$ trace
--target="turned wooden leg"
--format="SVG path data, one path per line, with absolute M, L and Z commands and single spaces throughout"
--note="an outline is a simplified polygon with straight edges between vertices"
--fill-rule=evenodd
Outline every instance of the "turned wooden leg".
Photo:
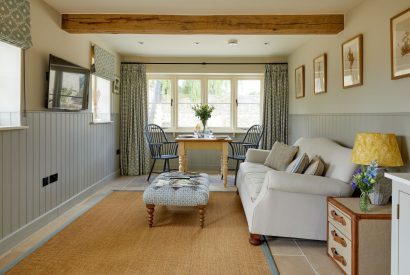
M 148 222 L 150 229 L 153 225 L 153 223 L 154 215 L 155 205 L 151 204 L 147 204 L 146 206 L 148 215 Z
M 257 246 L 255 245 L 260 245 L 261 243 L 261 235 L 257 234 L 254 234 L 250 233 L 250 235 L 249 240 L 250 244 Z
M 199 206 L 198 208 L 200 219 L 200 225 L 202 229 L 204 226 L 206 211 L 206 206 Z

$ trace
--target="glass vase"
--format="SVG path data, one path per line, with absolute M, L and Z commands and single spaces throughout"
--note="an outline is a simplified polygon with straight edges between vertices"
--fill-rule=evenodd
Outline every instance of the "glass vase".
M 367 192 L 362 192 L 360 196 L 359 206 L 361 211 L 366 212 L 370 211 L 369 210 L 369 206 L 370 202 L 369 197 L 369 193 Z
M 202 122 L 201 120 L 203 128 L 202 133 L 202 137 L 205 137 L 206 127 L 207 122 L 208 121 L 204 120 Z

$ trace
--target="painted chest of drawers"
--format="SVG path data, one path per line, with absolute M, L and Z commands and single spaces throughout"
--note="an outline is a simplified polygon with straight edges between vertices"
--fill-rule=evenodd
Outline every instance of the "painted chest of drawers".
M 328 236 L 327 253 L 338 266 L 342 269 L 344 273 L 356 275 L 377 274 L 381 275 L 390 273 L 391 230 L 391 204 L 380 206 L 370 205 L 369 212 L 362 212 L 359 208 L 359 198 L 328 198 Z

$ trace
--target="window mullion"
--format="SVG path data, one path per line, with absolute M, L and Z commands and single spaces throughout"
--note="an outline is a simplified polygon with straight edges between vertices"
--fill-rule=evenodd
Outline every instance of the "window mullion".
M 237 129 L 237 108 L 236 104 L 237 98 L 237 78 L 232 78 L 231 83 L 231 117 L 232 115 L 231 122 L 231 128 L 235 130 Z

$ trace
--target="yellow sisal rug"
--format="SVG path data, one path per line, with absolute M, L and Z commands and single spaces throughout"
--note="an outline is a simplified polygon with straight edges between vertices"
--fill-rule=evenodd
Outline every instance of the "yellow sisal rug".
M 198 212 L 195 208 L 155 207 L 154 228 L 148 228 L 146 209 L 140 192 L 114 192 L 64 229 L 44 245 L 13 267 L 7 274 L 269 274 L 270 270 L 261 247 L 254 247 L 249 244 L 247 225 L 239 197 L 236 193 L 224 192 L 211 192 L 204 228 L 200 229 Z

